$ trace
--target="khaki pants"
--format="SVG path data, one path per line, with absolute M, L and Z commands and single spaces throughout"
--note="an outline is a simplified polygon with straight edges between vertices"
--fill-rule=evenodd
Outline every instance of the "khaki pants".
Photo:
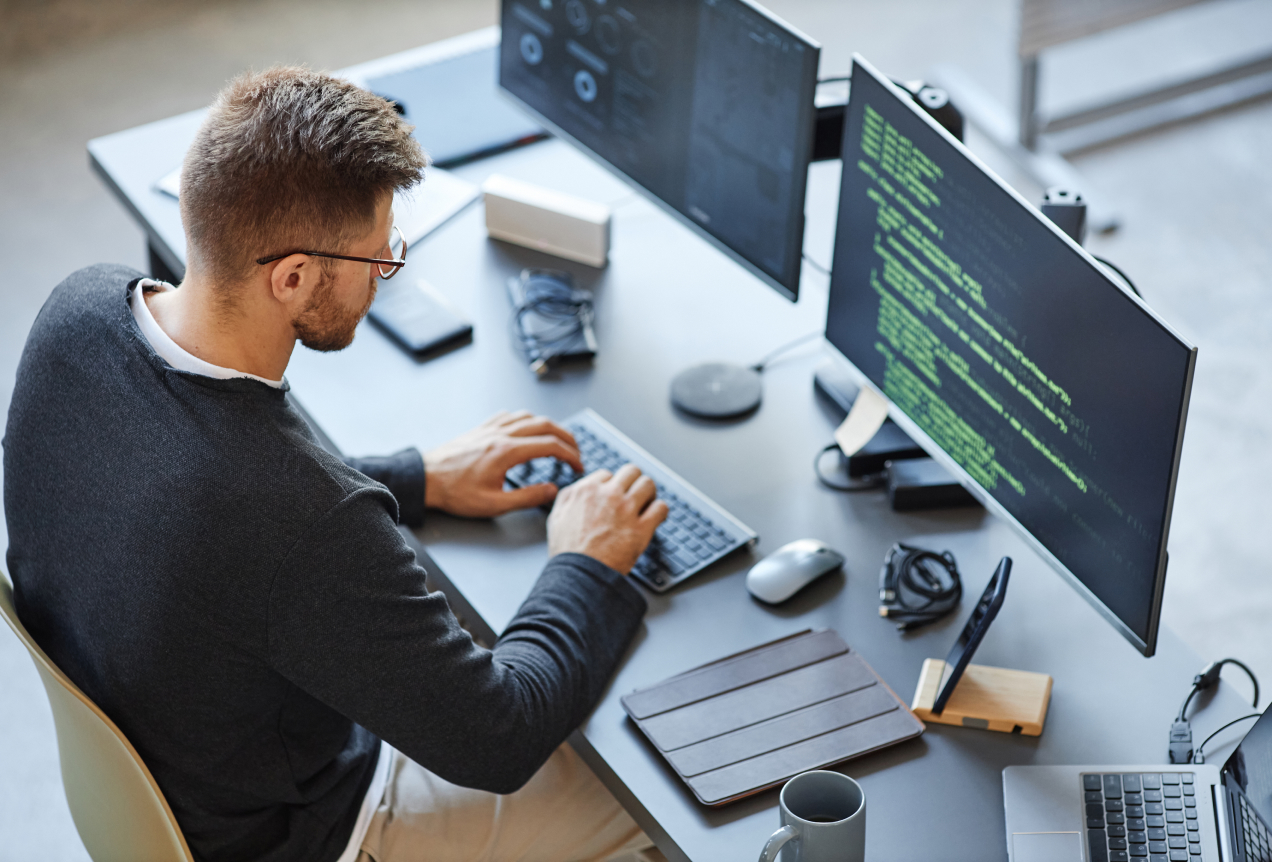
M 510 862 L 603 860 L 651 847 L 652 843 L 567 743 L 560 747 L 523 788 L 507 796 L 452 785 L 395 751 L 383 800 L 373 816 L 357 862 Z

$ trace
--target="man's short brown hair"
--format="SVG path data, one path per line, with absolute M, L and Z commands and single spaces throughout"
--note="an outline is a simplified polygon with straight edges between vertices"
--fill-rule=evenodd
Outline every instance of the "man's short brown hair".
M 429 159 L 411 134 L 412 129 L 387 101 L 347 82 L 300 67 L 277 66 L 261 72 L 240 74 L 218 95 L 184 160 L 179 199 L 191 266 L 218 282 L 239 283 L 251 275 L 257 258 L 302 249 L 339 252 L 345 242 L 360 237 L 374 226 L 377 204 L 390 192 L 408 189 L 420 181 Z

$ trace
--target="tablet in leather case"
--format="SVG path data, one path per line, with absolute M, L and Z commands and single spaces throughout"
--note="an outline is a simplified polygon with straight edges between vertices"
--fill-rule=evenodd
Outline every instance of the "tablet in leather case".
M 797 774 L 860 756 L 921 735 L 924 725 L 856 652 L 831 630 L 802 632 L 705 665 L 650 687 L 634 691 L 622 698 L 625 711 L 704 805 L 719 806 L 780 784 Z

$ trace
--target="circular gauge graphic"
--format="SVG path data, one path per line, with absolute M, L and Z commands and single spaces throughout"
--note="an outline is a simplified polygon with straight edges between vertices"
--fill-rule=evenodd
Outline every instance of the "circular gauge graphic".
M 591 26 L 591 18 L 584 4 L 579 0 L 569 0 L 565 7 L 566 16 L 569 23 L 580 36 L 587 33 Z
M 654 46 L 648 40 L 642 39 L 632 44 L 631 53 L 633 65 L 639 74 L 647 78 L 651 77 L 657 72 L 657 55 Z
M 574 85 L 576 93 L 581 100 L 586 103 L 590 103 L 594 101 L 598 94 L 598 86 L 594 77 L 591 72 L 585 69 L 581 69 L 574 75 Z
M 541 42 L 536 34 L 527 31 L 521 38 L 519 43 L 521 54 L 526 63 L 532 66 L 537 65 L 543 60 L 543 48 Z
M 596 22 L 595 34 L 602 49 L 607 53 L 612 55 L 618 53 L 621 47 L 620 42 L 619 24 L 616 19 L 609 15 L 601 15 Z

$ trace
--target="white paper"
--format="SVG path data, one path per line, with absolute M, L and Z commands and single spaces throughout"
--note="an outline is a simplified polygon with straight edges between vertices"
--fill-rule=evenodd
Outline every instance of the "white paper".
M 872 389 L 863 385 L 848 415 L 834 433 L 834 439 L 845 456 L 850 456 L 861 450 L 875 435 L 886 421 L 888 414 L 888 402 Z
M 395 193 L 393 206 L 395 221 L 409 245 L 416 245 L 444 223 L 464 209 L 478 197 L 480 192 L 477 186 L 439 168 L 428 168 L 423 183 L 406 193 Z M 179 198 L 181 168 L 177 167 L 154 183 L 157 190 L 174 198 Z
M 395 195 L 394 206 L 395 222 L 410 246 L 416 245 L 444 223 L 471 204 L 479 195 L 478 187 L 442 169 L 428 168 L 423 183 L 406 193 Z

